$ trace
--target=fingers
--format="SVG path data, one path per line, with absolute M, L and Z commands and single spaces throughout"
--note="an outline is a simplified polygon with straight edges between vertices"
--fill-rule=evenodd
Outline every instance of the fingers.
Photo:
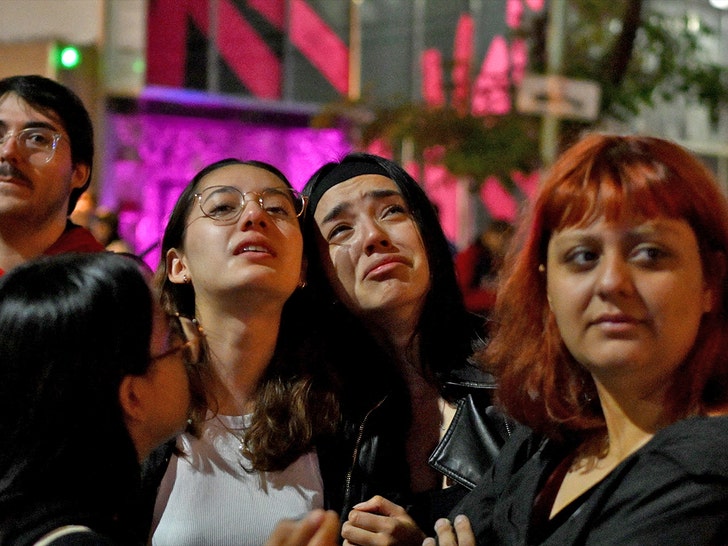
M 475 538 L 469 521 L 467 517 L 459 514 L 451 525 L 450 521 L 444 518 L 437 520 L 435 524 L 435 529 L 437 536 L 437 541 L 440 546 L 475 546 Z M 434 546 L 435 542 L 431 537 L 423 541 L 423 546 Z
M 349 513 L 349 517 L 342 527 L 341 535 L 345 540 L 344 544 L 355 544 L 359 546 L 372 546 L 396 544 L 402 546 L 420 546 L 425 535 L 403 508 L 380 497 L 376 497 L 360 504 Z M 372 512 L 365 511 L 358 508 L 363 508 Z
M 400 506 L 392 502 L 381 496 L 377 495 L 368 500 L 360 503 L 352 507 L 356 510 L 363 512 L 375 513 L 386 516 L 395 517 L 406 515 L 406 511 Z
M 340 529 L 339 517 L 337 513 L 333 511 L 327 511 L 324 514 L 318 529 L 306 546 L 338 546 L 338 541 Z
M 334 511 L 312 510 L 304 519 L 297 521 L 283 520 L 279 523 L 271 534 L 265 546 L 336 546 L 338 542 L 338 516 Z
M 469 519 L 463 515 L 457 515 L 454 521 L 454 524 L 459 546 L 475 546 L 475 538 Z

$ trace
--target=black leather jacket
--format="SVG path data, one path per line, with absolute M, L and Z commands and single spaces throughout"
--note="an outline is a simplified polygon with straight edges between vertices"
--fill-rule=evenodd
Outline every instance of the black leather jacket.
M 490 468 L 513 427 L 512 423 L 491 404 L 496 382 L 493 377 L 473 366 L 467 365 L 452 372 L 445 382 L 444 396 L 456 403 L 456 413 L 447 431 L 428 459 L 431 466 L 450 479 L 454 486 L 444 489 L 415 495 L 410 491 L 408 467 L 406 461 L 406 432 L 409 427 L 409 400 L 403 388 L 394 388 L 373 403 L 360 419 L 344 418 L 341 437 L 332 445 L 324 445 L 319 448 L 319 457 L 324 479 L 328 507 L 339 511 L 344 521 L 353 506 L 376 495 L 380 495 L 406 508 L 421 528 L 429 531 L 437 518 L 446 516 L 451 508 L 470 490 L 476 485 Z M 337 487 L 336 483 L 343 483 L 343 488 Z

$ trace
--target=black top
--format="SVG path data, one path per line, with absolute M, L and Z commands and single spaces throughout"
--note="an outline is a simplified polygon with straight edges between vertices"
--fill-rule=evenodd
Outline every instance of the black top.
M 572 447 L 543 439 L 524 429 L 517 431 L 505 446 L 490 475 L 449 514 L 451 520 L 459 513 L 469 517 L 479 545 L 644 545 L 679 546 L 728 545 L 728 416 L 687 418 L 660 431 L 645 445 L 621 463 L 606 477 L 550 521 L 539 526 L 535 524 L 539 519 L 533 507 L 535 499 L 554 470 L 573 451 Z

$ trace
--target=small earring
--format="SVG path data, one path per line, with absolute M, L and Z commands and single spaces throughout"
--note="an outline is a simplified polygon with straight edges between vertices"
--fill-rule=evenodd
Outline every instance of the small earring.
M 186 274 L 184 274 L 183 277 L 183 283 L 185 284 L 189 284 L 190 282 L 190 280 Z
M 298 288 L 302 289 L 306 287 L 307 286 L 307 282 L 304 280 L 300 280 L 298 284 Z
M 540 273 L 544 273 L 546 269 L 544 264 L 539 264 L 538 269 L 538 270 Z

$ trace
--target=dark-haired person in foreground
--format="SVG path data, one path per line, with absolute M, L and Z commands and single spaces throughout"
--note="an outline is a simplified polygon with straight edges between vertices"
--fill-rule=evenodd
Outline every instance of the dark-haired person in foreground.
M 4 441 L 0 454 L 0 545 L 5 546 L 125 546 L 146 544 L 148 515 L 140 513 L 140 461 L 155 447 L 185 427 L 190 398 L 188 371 L 201 356 L 202 333 L 192 319 L 164 314 L 150 291 L 147 273 L 138 261 L 115 253 L 69 254 L 44 257 L 20 265 L 0 279 L 0 411 L 0 433 Z M 266 546 L 336 546 L 340 522 L 336 513 L 316 509 L 299 521 L 282 521 L 266 542 Z

